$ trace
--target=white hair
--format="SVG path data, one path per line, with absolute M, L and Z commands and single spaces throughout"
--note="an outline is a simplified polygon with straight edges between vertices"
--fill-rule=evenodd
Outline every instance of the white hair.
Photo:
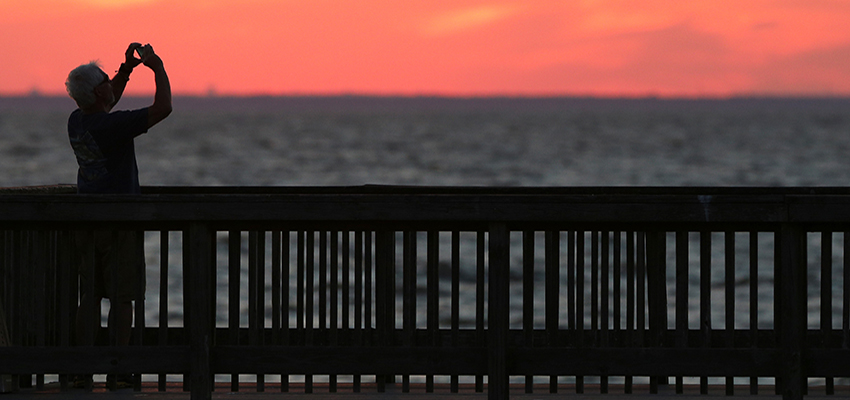
M 104 74 L 98 61 L 91 61 L 90 63 L 81 65 L 70 72 L 65 83 L 66 89 L 70 97 L 74 99 L 78 106 L 82 109 L 92 106 L 96 100 L 94 92 L 94 88 L 103 82 L 103 78 Z

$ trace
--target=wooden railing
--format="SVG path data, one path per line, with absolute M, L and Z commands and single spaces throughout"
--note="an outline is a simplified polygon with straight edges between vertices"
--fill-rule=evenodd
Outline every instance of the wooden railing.
M 0 298 L 9 346 L 0 347 L 0 374 L 11 374 L 44 386 L 45 374 L 54 374 L 66 390 L 70 374 L 136 373 L 159 382 L 159 390 L 175 375 L 196 398 L 209 398 L 215 380 L 232 382 L 230 390 L 240 390 L 240 378 L 249 373 L 258 390 L 289 390 L 293 381 L 311 392 L 319 380 L 333 392 L 343 385 L 359 392 L 367 382 L 381 392 L 392 382 L 406 391 L 421 381 L 426 391 L 470 385 L 494 398 L 505 398 L 518 384 L 530 391 L 547 381 L 550 391 L 564 390 L 566 383 L 579 394 L 588 390 L 632 392 L 645 385 L 654 394 L 660 385 L 674 385 L 678 393 L 691 382 L 707 392 L 709 385 L 725 384 L 728 394 L 743 390 L 756 394 L 767 385 L 790 400 L 815 390 L 831 394 L 850 373 L 850 190 L 839 188 L 446 188 L 369 186 L 350 188 L 145 188 L 142 196 L 68 194 L 10 190 L 0 194 Z M 132 346 L 75 346 L 72 331 L 78 296 L 78 251 L 72 238 L 102 230 L 145 231 L 147 259 L 146 302 L 136 302 Z

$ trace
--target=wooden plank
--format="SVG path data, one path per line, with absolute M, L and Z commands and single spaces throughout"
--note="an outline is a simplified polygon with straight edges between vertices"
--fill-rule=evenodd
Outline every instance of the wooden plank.
M 360 345 L 364 344 L 363 333 L 364 320 L 363 320 L 365 304 L 364 303 L 364 248 L 364 232 L 358 230 L 355 234 L 355 276 L 354 325 L 354 337 L 353 344 Z M 353 377 L 353 390 L 355 393 L 360 391 L 361 376 L 356 373 Z
M 67 221 L 78 222 L 121 221 L 170 221 L 203 220 L 211 222 L 232 221 L 473 221 L 484 223 L 497 220 L 519 222 L 706 222 L 782 222 L 789 216 L 783 196 L 646 195 L 642 196 L 620 195 L 448 195 L 417 194 L 413 195 L 335 195 L 143 195 L 130 198 L 106 195 L 92 196 L 67 195 L 45 196 L 0 196 L 0 221 Z M 807 210 L 804 204 L 793 204 L 799 210 L 792 213 L 816 220 L 824 210 Z M 825 209 L 838 212 L 839 221 L 850 221 L 850 214 L 841 212 L 843 203 Z M 823 220 L 831 223 L 837 219 Z
M 264 345 L 264 336 L 261 332 L 265 330 L 265 277 L 266 231 L 255 231 L 255 237 L 256 243 L 254 247 L 254 253 L 250 256 L 255 260 L 254 275 L 254 285 L 248 285 L 254 289 L 254 296 L 249 296 L 250 300 L 255 304 L 254 313 L 249 317 L 253 322 L 254 331 L 252 336 L 255 344 Z M 259 374 L 256 378 L 256 388 L 258 392 L 263 392 L 265 385 L 265 377 Z
M 725 258 L 724 279 L 725 307 L 725 322 L 726 334 L 725 347 L 731 348 L 734 347 L 735 319 L 735 314 L 736 310 L 735 303 L 736 296 L 735 295 L 735 255 L 736 251 L 735 238 L 735 232 L 729 231 L 724 233 L 724 254 Z M 734 395 L 734 379 L 730 376 L 726 376 L 726 395 L 730 396 Z
M 759 240 L 759 233 L 755 231 L 750 231 L 749 235 L 749 319 L 750 327 L 749 332 L 751 339 L 751 348 L 759 348 L 758 331 L 759 325 L 758 321 L 759 315 Z M 758 394 L 758 377 L 754 375 L 750 375 L 750 394 L 754 395 Z
M 599 280 L 600 256 L 599 252 L 600 240 L 600 232 L 593 230 L 590 234 L 591 248 L 590 261 L 591 259 L 590 272 L 590 286 L 591 290 L 590 299 L 590 306 L 591 326 L 590 326 L 592 341 L 591 345 L 598 346 L 599 330 Z
M 850 349 L 844 348 L 809 348 L 804 354 L 801 363 L 803 369 L 808 376 L 816 377 L 831 376 L 850 376 L 850 365 L 847 361 L 850 357 Z
M 489 307 L 488 330 L 488 373 L 489 377 L 488 392 L 488 399 L 509 399 L 509 386 L 507 345 L 509 325 L 510 306 L 509 295 L 510 241 L 507 226 L 503 224 L 493 223 L 489 228 L 489 292 L 488 303 Z
M 330 285 L 329 289 L 330 293 L 329 328 L 329 339 L 328 343 L 332 346 L 339 345 L 338 335 L 339 331 L 338 319 L 339 315 L 339 231 L 333 231 L 329 233 L 330 255 L 329 276 L 330 274 Z M 330 393 L 335 393 L 337 390 L 337 375 L 330 375 L 328 384 Z
M 439 236 L 439 232 L 432 230 L 427 231 L 426 257 L 426 330 L 428 333 L 428 342 L 433 346 L 440 346 L 438 331 L 439 329 L 439 297 L 440 293 L 439 284 L 439 259 L 440 255 Z M 425 378 L 426 393 L 431 393 L 434 389 L 434 380 L 435 378 L 433 374 L 427 374 Z
M 375 235 L 375 326 L 378 343 L 388 343 L 395 326 L 395 241 L 395 231 L 377 231 Z M 386 383 L 392 383 L 392 377 L 387 375 L 378 375 L 376 379 L 379 392 L 384 392 Z
M 558 340 L 558 331 L 560 327 L 560 263 L 560 232 L 554 231 L 547 231 L 545 234 L 545 288 L 545 314 L 546 344 L 553 347 L 559 345 Z M 557 393 L 558 385 L 558 375 L 550 375 L 550 385 L 549 389 L 550 393 Z
M 293 283 L 291 279 L 291 262 L 290 258 L 291 254 L 291 231 L 281 231 L 281 237 L 282 241 L 281 246 L 281 276 L 282 280 L 281 285 L 281 320 L 280 345 L 291 345 L 290 330 L 291 326 L 290 315 L 290 294 Z M 289 376 L 283 373 L 280 377 L 281 385 L 281 392 L 288 392 L 289 388 Z
M 78 278 L 76 272 L 72 272 L 72 265 L 75 260 L 73 253 L 73 232 L 67 231 L 61 231 L 59 239 L 57 275 L 59 294 L 59 305 L 58 309 L 59 319 L 59 340 L 57 344 L 61 347 L 67 347 L 71 345 L 72 321 L 71 323 L 72 307 L 77 305 L 76 290 L 72 290 L 71 286 L 77 287 L 78 280 L 70 277 Z M 2 297 L 0 298 L 0 343 L 7 336 Z M 70 375 L 60 375 L 60 382 L 61 390 L 67 390 L 69 386 Z M 0 254 L 5 254 L 4 243 L 4 234 L 0 231 Z M 2 275 L 4 257 L 0 257 L 0 277 Z
M 328 275 L 328 270 L 329 266 L 328 259 L 328 252 L 329 248 L 328 241 L 328 231 L 321 231 L 319 234 L 319 240 L 318 251 L 319 255 L 318 268 L 318 282 L 319 286 L 318 291 L 318 329 L 322 332 L 326 332 L 328 325 L 328 286 L 329 282 Z M 327 344 L 323 342 L 322 344 Z
M 450 301 L 451 315 L 451 337 L 450 346 L 455 347 L 459 347 L 460 303 L 460 270 L 461 266 L 460 247 L 460 232 L 456 231 L 451 231 L 451 297 Z M 459 393 L 459 376 L 455 374 L 451 376 L 450 389 L 452 393 Z
M 314 334 L 315 323 L 314 320 L 315 311 L 314 307 L 315 289 L 315 241 L 316 231 L 307 231 L 305 234 L 305 246 L 304 251 L 306 256 L 304 269 L 305 279 L 303 293 L 305 303 L 303 313 L 304 322 L 304 345 L 309 346 L 315 345 Z M 313 393 L 313 378 L 312 374 L 304 375 L 304 387 L 305 393 Z
M 778 304 L 781 311 L 782 318 L 777 328 L 780 332 L 780 344 L 783 354 L 782 394 L 784 400 L 799 400 L 803 399 L 804 383 L 804 377 L 801 362 L 803 355 L 802 349 L 804 341 L 806 325 L 806 261 L 803 253 L 805 234 L 799 227 L 791 224 L 783 224 L 779 234 L 779 265 L 781 278 L 778 284 L 778 291 L 781 295 Z
M 850 348 L 850 316 L 847 315 L 850 314 L 850 232 L 846 231 L 843 234 L 843 300 L 842 304 L 844 312 L 844 315 L 842 319 L 842 348 Z
M 576 276 L 575 281 L 576 293 L 575 297 L 576 319 L 574 346 L 581 348 L 585 346 L 585 329 L 586 323 L 585 294 L 585 280 L 586 266 L 585 241 L 587 232 L 580 231 L 576 233 L 575 249 L 576 253 L 576 268 L 575 266 Z M 575 377 L 575 389 L 577 394 L 582 394 L 584 391 L 584 376 L 579 375 Z
M 612 274 L 613 280 L 612 286 L 613 298 L 613 324 L 612 328 L 613 334 L 619 336 L 622 329 L 621 323 L 622 317 L 622 297 L 623 299 L 622 286 L 623 273 L 622 264 L 622 232 L 618 231 L 614 231 L 613 236 L 613 270 Z M 618 345 L 622 345 L 622 343 L 615 343 Z
M 31 346 L 13 346 L 11 347 L 0 347 L 0 373 L 7 374 L 106 374 L 155 373 L 186 373 L 192 369 L 192 353 L 189 346 L 122 346 L 118 347 L 102 346 L 43 347 Z
M 159 285 L 159 309 L 158 346 L 163 346 L 168 345 L 168 307 L 170 287 L 169 286 L 169 264 L 170 232 L 167 230 L 161 230 L 160 232 Z M 167 378 L 166 374 L 160 373 L 158 376 L 158 390 L 164 391 L 166 386 Z
M 601 242 L 601 285 L 600 289 L 601 295 L 601 321 L 599 347 L 609 347 L 609 278 L 609 270 L 610 264 L 609 260 L 610 244 L 610 232 L 601 232 Z M 608 376 L 604 375 L 600 377 L 600 392 L 604 394 L 608 392 Z
M 189 271 L 192 284 L 188 301 L 190 305 L 191 319 L 190 329 L 191 371 L 191 390 L 193 399 L 211 399 L 212 377 L 210 367 L 210 347 L 212 343 L 212 337 L 210 329 L 212 325 L 211 295 L 209 291 L 211 279 L 215 266 L 210 256 L 214 241 L 214 234 L 207 225 L 200 223 L 192 223 L 189 227 L 188 244 L 187 248 L 190 262 Z
M 281 273 L 282 262 L 281 255 L 281 231 L 273 231 L 271 234 L 271 262 L 270 266 L 271 270 L 271 279 L 270 283 L 271 291 L 271 327 L 273 334 L 271 338 L 270 344 L 275 345 L 281 345 L 280 340 L 279 333 L 282 329 L 281 324 L 281 289 L 282 282 Z
M 369 346 L 348 347 L 328 346 L 301 346 L 291 347 L 269 346 L 220 346 L 212 349 L 213 359 L 212 369 L 217 373 L 243 373 L 266 374 L 279 373 L 290 374 L 333 375 L 359 375 L 363 374 L 382 376 L 398 374 L 420 374 L 433 373 L 443 375 L 473 375 L 487 371 L 488 356 L 480 348 L 424 347 Z M 493 384 L 489 386 L 492 395 Z
M 636 236 L 635 232 L 626 232 L 626 248 L 627 266 L 626 264 L 627 286 L 626 290 L 627 296 L 627 318 L 626 333 L 627 339 L 623 346 L 629 347 L 636 345 L 637 338 L 635 332 L 637 328 L 636 323 L 636 287 L 637 282 L 636 277 L 636 246 L 635 242 Z M 624 392 L 629 395 L 632 391 L 633 377 L 628 375 L 624 379 Z M 639 328 L 644 330 L 644 327 Z
M 650 331 L 649 346 L 658 347 L 663 346 L 664 333 L 667 329 L 667 311 L 666 264 L 667 260 L 666 247 L 666 231 L 655 231 L 646 233 L 646 269 L 647 277 L 649 324 Z M 651 393 L 657 392 L 659 384 L 668 380 L 667 376 L 651 376 L 650 381 L 650 389 Z
M 487 246 L 487 232 L 483 231 L 476 231 L 476 304 L 475 308 L 476 312 L 475 316 L 476 320 L 476 338 L 479 343 L 485 343 L 488 338 L 485 328 L 485 308 L 486 298 L 485 294 L 486 276 L 486 265 L 485 261 Z M 475 391 L 478 393 L 483 392 L 484 386 L 484 373 L 478 373 L 475 377 Z
M 704 347 L 711 347 L 711 333 L 712 329 L 711 318 L 711 277 L 712 261 L 711 257 L 712 253 L 712 233 L 707 231 L 700 231 L 700 319 L 700 327 L 702 334 L 702 341 L 701 345 Z M 708 388 L 708 376 L 700 376 L 700 394 L 707 394 Z
M 542 375 L 554 373 L 561 375 L 627 376 L 632 375 L 666 376 L 671 375 L 696 376 L 747 376 L 752 373 L 762 376 L 772 376 L 782 371 L 782 353 L 774 349 L 683 348 L 524 348 L 511 353 L 512 363 L 511 374 L 529 374 Z M 580 362 L 569 362 L 569 360 L 580 360 Z
M 416 284 L 417 272 L 417 234 L 413 231 L 405 231 L 403 234 L 402 262 L 403 280 L 403 328 L 404 333 L 403 338 L 403 345 L 408 346 L 414 346 L 416 343 L 416 318 L 417 288 Z M 404 375 L 402 385 L 402 392 L 407 393 L 410 391 L 410 375 Z
M 341 253 L 342 259 L 342 294 L 341 317 L 343 332 L 347 334 L 351 328 L 350 313 L 351 305 L 351 292 L 352 286 L 350 276 L 351 278 L 351 247 L 350 240 L 352 232 L 344 231 L 342 234 Z
M 240 306 L 241 300 L 240 296 L 241 266 L 241 231 L 232 230 L 228 232 L 228 327 L 230 334 L 229 345 L 239 345 L 240 315 Z M 231 391 L 235 392 L 239 391 L 239 375 L 235 374 L 231 376 Z
M 821 283 L 820 288 L 820 323 L 822 339 L 821 346 L 828 348 L 832 345 L 831 340 L 833 307 L 832 302 L 832 287 L 833 283 L 832 272 L 832 246 L 833 232 L 824 230 L 821 234 L 821 274 L 820 279 Z M 824 375 L 825 379 L 825 393 L 828 395 L 834 395 L 834 376 L 830 371 Z
M 533 341 L 534 325 L 534 282 L 535 232 L 531 231 L 523 231 L 522 236 L 522 321 L 523 342 L 524 346 L 530 347 L 534 345 Z M 534 376 L 530 375 L 525 375 L 525 393 L 533 393 Z
M 676 308 L 675 312 L 676 328 L 676 335 L 675 344 L 677 348 L 688 348 L 689 314 L 689 243 L 688 232 L 684 231 L 677 231 L 675 235 L 676 273 Z M 676 374 L 676 393 L 681 394 L 684 389 L 684 382 L 682 374 Z

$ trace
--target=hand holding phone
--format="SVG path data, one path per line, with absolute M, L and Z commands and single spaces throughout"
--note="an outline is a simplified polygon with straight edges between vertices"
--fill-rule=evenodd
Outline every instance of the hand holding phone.
M 147 53 L 148 54 L 150 46 L 149 44 L 142 46 L 138 47 L 137 46 L 135 50 L 139 57 L 142 61 L 145 57 Z

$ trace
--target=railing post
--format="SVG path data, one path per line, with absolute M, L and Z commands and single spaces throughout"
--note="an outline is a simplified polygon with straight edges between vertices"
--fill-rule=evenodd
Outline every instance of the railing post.
M 503 223 L 492 223 L 489 229 L 489 262 L 488 333 L 488 353 L 489 357 L 488 368 L 488 399 L 509 399 L 508 354 L 507 349 L 509 329 L 509 290 L 510 266 L 509 251 L 510 241 L 507 226 Z
M 392 344 L 392 335 L 395 323 L 395 231 L 382 230 L 375 233 L 375 313 L 375 320 L 378 342 L 385 346 Z M 384 390 L 384 384 L 393 383 L 395 377 L 381 374 L 377 379 L 380 393 Z
M 802 362 L 806 329 L 806 294 L 807 282 L 806 261 L 803 255 L 803 246 L 805 246 L 805 231 L 795 224 L 783 223 L 780 229 L 780 278 L 778 284 L 777 301 L 782 317 L 778 326 L 780 346 L 784 354 L 785 365 L 783 369 L 785 374 L 782 378 L 782 394 L 784 400 L 802 400 L 804 391 L 805 376 L 802 370 Z
M 668 322 L 667 315 L 666 260 L 666 233 L 661 231 L 653 231 L 646 234 L 646 269 L 648 285 L 649 330 L 650 334 L 649 347 L 662 347 Z M 668 378 L 663 376 L 651 377 L 651 393 L 657 393 L 659 384 L 667 384 Z
M 188 270 L 189 276 L 184 278 L 184 285 L 189 285 L 189 298 L 185 300 L 189 302 L 190 324 L 188 328 L 190 335 L 191 399 L 196 400 L 202 400 L 211 399 L 212 386 L 210 361 L 211 331 L 211 275 L 214 270 L 212 255 L 214 239 L 213 233 L 207 223 L 191 223 L 188 230 L 187 247 L 189 266 Z

